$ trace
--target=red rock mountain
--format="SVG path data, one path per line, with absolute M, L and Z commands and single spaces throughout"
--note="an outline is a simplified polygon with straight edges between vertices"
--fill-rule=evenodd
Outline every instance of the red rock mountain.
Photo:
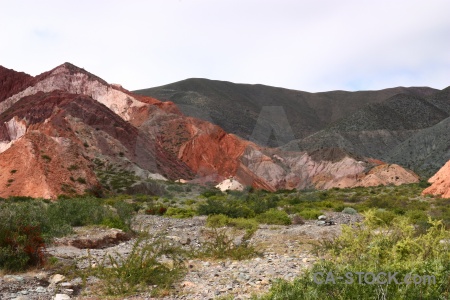
M 315 187 L 320 188 L 345 187 L 416 182 L 418 177 L 396 165 L 387 166 L 375 161 L 355 157 L 339 149 L 325 149 L 312 152 L 290 152 L 261 147 L 227 132 L 213 124 L 183 115 L 172 102 L 162 102 L 153 98 L 134 94 L 117 85 L 109 84 L 96 76 L 69 63 L 65 64 L 35 77 L 0 67 L 0 198 L 15 195 L 54 198 L 61 194 L 83 193 L 86 189 L 100 186 L 99 169 L 114 171 L 126 170 L 132 172 L 144 180 L 149 179 L 191 180 L 195 182 L 220 181 L 231 176 L 245 185 L 268 190 Z
M 429 194 L 443 197 L 444 198 L 450 198 L 450 161 L 448 161 L 435 175 L 430 178 L 428 182 L 432 184 L 430 186 L 424 190 L 422 194 L 427 195 L 425 194 Z

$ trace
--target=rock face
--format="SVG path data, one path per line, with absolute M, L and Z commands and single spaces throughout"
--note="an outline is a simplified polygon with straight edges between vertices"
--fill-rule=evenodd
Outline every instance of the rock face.
M 134 94 L 117 85 L 111 85 L 92 74 L 68 63 L 35 77 L 5 69 L 0 69 L 0 79 L 7 83 L 0 86 L 0 197 L 7 197 L 13 195 L 54 198 L 61 194 L 80 194 L 87 190 L 101 188 L 98 169 L 103 168 L 110 170 L 118 168 L 132 173 L 144 179 L 151 178 L 176 180 L 180 178 L 193 182 L 222 181 L 232 176 L 243 185 L 274 191 L 278 189 L 347 187 L 365 184 L 390 184 L 388 177 L 377 171 L 366 173 L 375 165 L 373 160 L 357 157 L 339 149 L 324 149 L 311 152 L 297 152 L 266 148 L 228 133 L 218 126 L 211 123 L 183 115 L 172 102 L 161 102 L 153 98 Z M 416 178 L 399 167 L 396 182 L 403 183 L 414 182 Z
M 229 190 L 234 191 L 242 191 L 244 190 L 244 186 L 236 180 L 234 180 L 232 178 L 228 179 L 227 179 L 221 182 L 218 185 L 214 186 L 224 192 L 225 191 Z
M 425 189 L 422 194 L 426 195 L 427 194 L 435 195 L 440 196 L 444 198 L 450 198 L 450 161 L 448 161 L 435 175 L 430 178 L 428 182 L 431 183 L 431 186 Z

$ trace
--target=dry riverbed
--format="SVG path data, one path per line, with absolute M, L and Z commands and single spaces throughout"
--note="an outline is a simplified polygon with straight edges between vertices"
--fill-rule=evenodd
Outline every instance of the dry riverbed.
M 308 268 L 318 259 L 313 253 L 313 248 L 321 239 L 329 239 L 339 234 L 341 224 L 357 222 L 362 218 L 358 215 L 351 215 L 339 213 L 328 213 L 328 217 L 336 222 L 334 226 L 318 226 L 316 221 L 308 221 L 302 225 L 279 226 L 271 225 L 260 225 L 250 242 L 259 251 L 259 256 L 244 261 L 204 259 L 194 259 L 186 260 L 187 273 L 163 299 L 213 299 L 217 297 L 229 296 L 235 299 L 248 299 L 253 294 L 261 294 L 267 292 L 274 281 L 279 278 L 291 280 Z M 100 281 L 94 277 L 90 277 L 83 283 L 82 277 L 66 278 L 59 276 L 59 268 L 35 269 L 24 274 L 0 274 L 0 299 L 32 300 L 39 299 L 55 299 L 59 300 L 70 299 L 105 299 L 105 297 L 96 295 Z M 117 229 L 92 228 L 77 228 L 74 235 L 58 239 L 47 250 L 48 254 L 56 258 L 64 265 L 76 264 L 80 270 L 92 266 L 92 261 L 100 261 L 107 255 L 126 257 L 130 253 L 135 242 L 135 238 L 131 238 Z M 200 247 L 204 241 L 205 229 L 205 217 L 196 217 L 188 219 L 175 219 L 146 215 L 139 215 L 134 220 L 134 230 L 149 232 L 150 236 L 161 235 L 183 248 L 191 250 Z M 128 297 L 125 299 L 151 299 L 150 293 L 144 293 Z

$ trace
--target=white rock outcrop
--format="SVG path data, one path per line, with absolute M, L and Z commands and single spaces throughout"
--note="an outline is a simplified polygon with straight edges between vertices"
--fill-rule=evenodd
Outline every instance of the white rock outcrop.
M 244 186 L 238 181 L 234 179 L 230 178 L 223 181 L 217 185 L 215 187 L 219 189 L 223 192 L 229 190 L 233 190 L 242 191 L 244 190 Z
M 57 90 L 62 90 L 70 93 L 87 95 L 98 101 L 106 106 L 125 120 L 130 121 L 130 108 L 135 107 L 141 107 L 146 105 L 133 97 L 121 91 L 114 88 L 113 85 L 108 85 L 91 78 L 86 74 L 81 72 L 72 74 L 70 70 L 65 65 L 61 65 L 44 79 L 16 94 L 12 96 L 0 103 L 0 113 L 4 112 L 15 103 L 24 97 L 32 95 L 41 92 L 51 92 Z

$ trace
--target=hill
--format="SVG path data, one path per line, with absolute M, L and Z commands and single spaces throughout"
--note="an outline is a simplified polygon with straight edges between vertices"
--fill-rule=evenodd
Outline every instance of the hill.
M 140 184 L 146 187 L 150 180 L 186 180 L 194 183 L 219 182 L 230 177 L 247 186 L 265 190 L 344 187 L 417 182 L 417 177 L 399 166 L 380 167 L 378 162 L 366 159 L 341 150 L 320 149 L 313 153 L 266 148 L 227 132 L 220 127 L 203 120 L 184 116 L 173 102 L 163 102 L 151 97 L 134 94 L 118 85 L 113 85 L 85 70 L 68 63 L 34 77 L 9 71 L 12 77 L 19 77 L 10 84 L 1 87 L 3 98 L 0 102 L 0 187 L 0 197 L 23 196 L 54 198 L 61 194 L 70 195 L 102 190 L 122 191 Z M 385 176 L 387 168 L 394 176 Z
M 375 91 L 361 91 L 357 92 L 335 91 L 316 93 L 312 93 L 261 85 L 237 84 L 230 82 L 193 78 L 158 87 L 134 91 L 134 93 L 153 97 L 161 100 L 174 102 L 184 114 L 209 121 L 218 125 L 228 132 L 233 133 L 245 139 L 249 139 L 261 145 L 274 147 L 283 145 L 295 139 L 301 139 L 321 130 L 333 123 L 370 104 L 382 102 L 393 96 L 401 93 L 412 96 L 421 97 L 432 95 L 436 90 L 425 87 L 414 87 L 410 88 L 398 87 Z

